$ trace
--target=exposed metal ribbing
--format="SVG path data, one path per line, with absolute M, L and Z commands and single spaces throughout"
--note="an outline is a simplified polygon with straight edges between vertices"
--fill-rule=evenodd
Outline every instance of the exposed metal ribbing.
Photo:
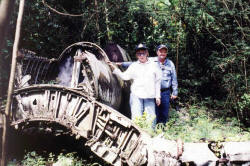
M 56 61 L 52 59 L 52 60 L 49 59 L 44 57 L 38 56 L 34 52 L 27 50 L 21 49 L 23 50 L 19 50 L 18 63 L 22 64 L 22 74 L 23 76 L 27 75 L 31 75 L 31 80 L 28 82 L 31 84 L 36 84 L 41 81 L 45 80 L 46 76 L 46 75 L 48 72 L 49 67 L 52 61 Z
M 41 62 L 37 70 L 35 80 L 35 84 L 36 84 L 38 80 L 38 76 L 40 73 L 40 71 L 41 69 L 44 64 L 44 62 Z
M 50 122 L 58 123 L 71 130 L 72 133 L 91 141 L 87 145 L 95 149 L 96 146 L 100 146 L 106 150 L 104 152 L 97 149 L 94 152 L 108 162 L 113 164 L 121 162 L 119 155 L 126 147 L 131 138 L 132 133 L 136 130 L 139 132 L 135 126 L 129 133 L 131 126 L 128 129 L 119 123 L 129 122 L 130 120 L 113 109 L 112 108 L 100 103 L 80 92 L 78 92 L 70 88 L 66 88 L 62 86 L 54 85 L 33 85 L 28 87 L 17 89 L 14 93 L 15 99 L 18 101 L 17 110 L 12 120 L 12 125 L 17 127 L 29 125 L 29 122 L 45 122 L 45 127 L 47 127 L 46 123 Z M 118 138 L 120 131 L 126 132 L 127 136 Z M 16 116 L 20 111 L 24 116 Z M 61 106 L 67 106 L 66 110 Z M 111 151 L 110 154 L 106 152 Z

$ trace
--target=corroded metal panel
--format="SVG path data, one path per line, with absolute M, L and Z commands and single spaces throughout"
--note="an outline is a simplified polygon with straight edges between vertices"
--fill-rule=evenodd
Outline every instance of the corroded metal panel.
M 36 54 L 30 51 L 24 50 L 19 51 L 19 56 L 16 78 L 16 87 L 20 88 L 34 84 L 39 84 L 43 83 L 48 84 L 57 84 L 76 89 L 79 91 L 85 92 L 86 95 L 91 96 L 97 100 L 116 109 L 119 109 L 121 102 L 122 90 L 123 82 L 113 75 L 111 70 L 107 63 L 108 58 L 105 52 L 98 46 L 93 43 L 87 42 L 80 42 L 72 45 L 66 48 L 61 54 L 58 59 L 49 59 L 36 56 Z
M 145 133 L 141 131 L 126 117 L 108 106 L 96 101 L 82 93 L 62 86 L 54 85 L 35 85 L 16 90 L 14 94 L 14 107 L 16 108 L 13 113 L 12 126 L 19 128 L 28 124 L 32 121 L 45 122 L 55 122 L 62 125 L 71 130 L 76 137 L 82 137 L 88 140 L 87 141 L 86 145 L 90 147 L 93 152 L 108 162 L 114 165 L 122 165 L 122 159 L 128 163 L 132 163 L 140 161 L 134 152 L 134 149 L 138 149 L 140 145 L 139 142 L 142 142 L 141 137 Z

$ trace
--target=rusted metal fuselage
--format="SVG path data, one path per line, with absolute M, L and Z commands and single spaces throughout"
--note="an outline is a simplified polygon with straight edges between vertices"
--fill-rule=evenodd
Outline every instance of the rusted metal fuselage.
M 245 145 L 250 146 L 250 141 L 243 144 L 229 144 L 225 143 L 220 151 L 222 158 L 218 158 L 211 149 L 209 143 L 184 143 L 181 141 L 171 141 L 158 137 L 152 138 L 146 133 L 140 129 L 128 118 L 119 112 L 127 106 L 129 101 L 128 96 L 128 83 L 118 79 L 111 71 L 107 63 L 108 59 L 106 53 L 98 46 L 93 43 L 85 42 L 80 42 L 67 47 L 57 59 L 49 59 L 36 56 L 33 52 L 22 50 L 19 52 L 19 56 L 16 73 L 15 90 L 13 96 L 11 126 L 22 131 L 35 126 L 50 131 L 55 130 L 56 134 L 69 133 L 77 138 L 82 138 L 86 139 L 86 144 L 97 155 L 107 162 L 116 166 L 127 165 L 131 166 L 147 164 L 149 166 L 161 165 L 164 166 L 175 166 L 179 165 L 183 162 L 195 163 L 197 165 L 215 165 L 219 163 L 228 165 L 232 162 L 237 162 L 241 161 L 246 163 L 250 161 L 250 153 L 249 148 L 244 148 Z M 54 128 L 53 123 L 63 127 L 68 131 L 60 131 Z M 237 146 L 242 149 L 238 151 L 232 150 L 232 146 Z M 239 151 L 244 152 L 239 156 Z
M 26 51 L 21 51 L 20 53 L 16 75 L 16 88 L 14 94 L 12 124 L 17 129 L 23 128 L 28 128 L 37 123 L 43 122 L 41 127 L 47 128 L 52 123 L 56 123 L 65 127 L 78 138 L 82 137 L 88 140 L 86 144 L 95 153 L 106 161 L 114 165 L 122 165 L 122 163 L 126 163 L 130 165 L 139 165 L 146 162 L 145 156 L 138 153 L 144 145 L 141 139 L 149 136 L 143 132 L 129 119 L 117 111 L 121 106 L 122 94 L 123 90 L 127 84 L 117 78 L 111 71 L 107 63 L 108 59 L 104 51 L 95 44 L 87 42 L 82 42 L 71 45 L 64 50 L 58 59 L 37 58 L 32 52 Z
M 79 42 L 81 43 L 76 43 L 70 46 L 64 50 L 58 59 L 53 59 L 41 58 L 34 55 L 34 53 L 26 51 L 21 51 L 19 55 L 20 59 L 17 72 L 17 87 L 19 88 L 31 85 L 44 83 L 49 84 L 55 84 L 64 86 L 84 93 L 88 96 L 93 98 L 117 110 L 119 109 L 121 102 L 122 94 L 121 90 L 123 85 L 122 81 L 120 81 L 112 74 L 111 70 L 106 62 L 108 59 L 106 54 L 101 48 L 96 45 L 92 43 L 86 42 Z

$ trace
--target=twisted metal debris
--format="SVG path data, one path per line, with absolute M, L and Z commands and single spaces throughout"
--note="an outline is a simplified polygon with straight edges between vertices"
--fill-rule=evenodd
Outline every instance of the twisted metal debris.
M 87 140 L 86 145 L 97 155 L 107 162 L 113 165 L 118 166 L 125 164 L 130 166 L 147 164 L 149 166 L 167 165 L 174 166 L 179 165 L 184 162 L 191 162 L 197 165 L 217 165 L 221 163 L 228 165 L 233 162 L 241 161 L 242 162 L 250 162 L 250 151 L 246 148 L 243 155 L 238 155 L 231 149 L 229 144 L 225 143 L 221 149 L 222 159 L 218 158 L 211 149 L 209 143 L 184 143 L 181 141 L 171 141 L 158 137 L 153 139 L 146 133 L 140 129 L 128 118 L 117 111 L 122 109 L 121 101 L 127 99 L 122 99 L 123 95 L 123 90 L 128 85 L 113 75 L 107 63 L 108 58 L 105 52 L 98 46 L 93 43 L 87 42 L 80 42 L 67 47 L 57 59 L 49 59 L 36 56 L 33 52 L 22 50 L 19 52 L 19 56 L 17 68 L 15 89 L 13 97 L 11 126 L 21 130 L 34 126 L 38 124 L 47 130 L 51 130 L 49 127 L 53 128 L 53 124 L 58 124 L 65 127 L 77 139 L 81 137 Z M 68 79 L 68 84 L 61 83 Z M 241 146 L 250 145 L 249 142 Z M 66 73 L 62 73 L 65 68 Z M 56 134 L 61 134 L 58 130 Z

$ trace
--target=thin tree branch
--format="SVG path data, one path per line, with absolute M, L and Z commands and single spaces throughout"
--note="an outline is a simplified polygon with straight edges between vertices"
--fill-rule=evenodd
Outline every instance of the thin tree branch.
M 233 17 L 235 20 L 240 29 L 242 34 L 245 39 L 246 37 L 245 33 L 244 33 L 242 28 L 240 24 L 234 15 L 233 16 Z M 226 2 L 223 0 L 223 3 L 228 11 L 229 12 L 230 12 L 229 8 Z
M 227 50 L 230 55 L 233 55 L 231 53 L 223 42 L 219 39 L 213 34 L 211 33 L 207 27 L 206 28 L 206 29 L 209 33 L 210 34 L 218 41 L 220 42 L 223 47 Z
M 246 62 L 246 58 L 244 57 L 243 61 L 244 67 L 244 72 L 245 80 L 246 92 L 248 90 L 248 86 L 247 75 Z
M 89 19 L 90 21 L 95 14 L 94 12 L 90 17 L 89 16 L 87 20 L 86 20 L 84 25 L 82 29 L 82 33 L 80 34 L 83 34 L 87 26 Z
M 42 1 L 43 5 L 47 7 L 52 11 L 60 15 L 67 16 L 76 17 L 80 17 L 84 15 L 84 13 L 80 14 L 71 14 L 60 12 L 50 6 L 43 0 Z

